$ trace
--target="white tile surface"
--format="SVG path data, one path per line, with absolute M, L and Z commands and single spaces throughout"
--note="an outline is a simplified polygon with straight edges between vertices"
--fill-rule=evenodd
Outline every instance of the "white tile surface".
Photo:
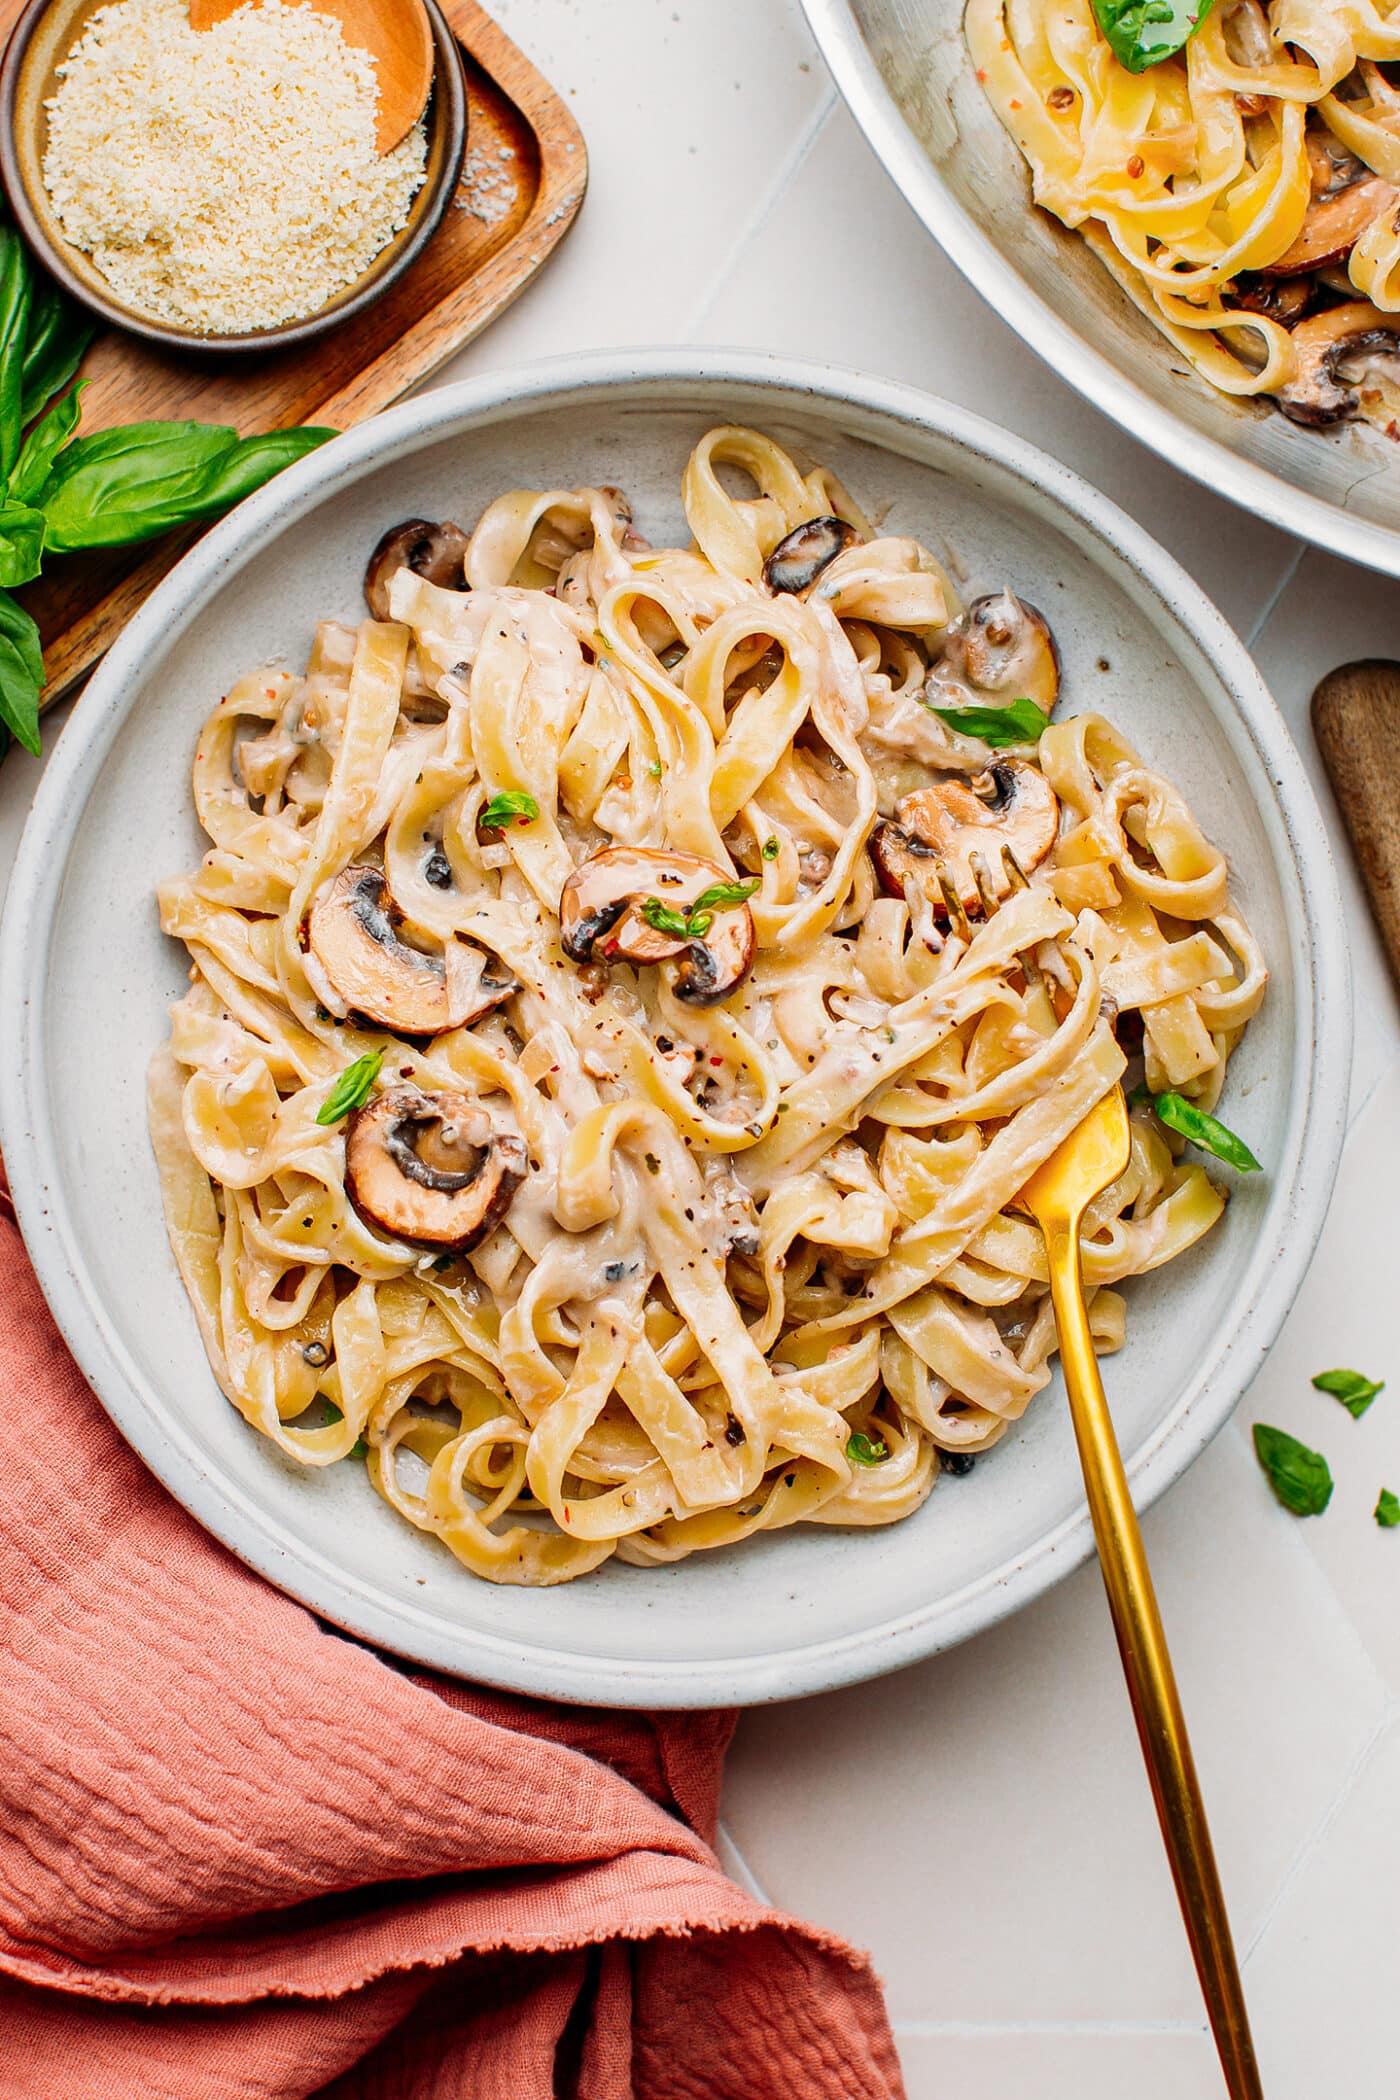
M 1021 430 L 1118 498 L 1205 580 L 1256 652 L 1319 780 L 1305 712 L 1314 682 L 1340 659 L 1400 652 L 1397 586 L 1309 553 L 1180 478 L 1108 424 L 1027 353 L 928 242 L 835 101 L 792 0 L 497 0 L 494 13 L 569 99 L 590 143 L 591 187 L 579 226 L 532 290 L 443 377 L 603 344 L 691 339 L 785 349 L 910 379 Z M 1348 863 L 1346 928 L 1358 971 L 1358 1051 L 1344 1180 L 1313 1275 L 1239 1420 L 1149 1520 L 1148 1533 L 1242 1944 L 1271 2100 L 1389 2100 L 1398 2090 L 1392 2014 L 1400 1906 L 1400 1532 L 1380 1534 L 1368 1516 L 1381 1478 L 1400 1489 L 1400 1364 L 1391 1333 L 1398 1243 L 1392 1193 L 1400 1166 L 1400 1018 Z M 1096 1578 L 1091 1570 L 974 1646 L 880 1685 L 746 1720 L 733 1759 L 721 1856 L 747 1885 L 872 1947 L 889 1984 L 912 2100 L 1213 2100 L 1220 2092 L 1157 1841 Z M 1248 1452 L 1247 1423 L 1262 1416 L 1326 1447 L 1339 1483 L 1328 1515 L 1301 1525 L 1274 1506 Z M 1308 1388 L 1310 1372 L 1342 1360 L 1393 1380 L 1362 1424 Z M 38 768 L 19 754 L 0 772 L 0 886 Z
M 1220 2076 L 1210 2044 L 1195 2033 L 1134 2033 L 1116 2034 L 1048 2033 L 913 2034 L 901 2031 L 899 2044 L 910 2100 L 1219 2100 Z
M 1090 1567 L 974 1644 L 877 1684 L 744 1716 L 732 1755 L 723 1813 L 730 1836 L 761 1885 L 786 1906 L 836 1917 L 874 1954 L 896 2021 L 1190 2021 L 1198 2003 L 1096 1570 Z M 1240 1437 L 1224 1435 L 1147 1519 L 1146 1533 L 1238 1935 L 1248 1945 L 1380 1723 L 1387 1695 L 1335 1598 L 1262 1485 Z M 1268 1757 L 1240 1754 L 1268 1716 Z

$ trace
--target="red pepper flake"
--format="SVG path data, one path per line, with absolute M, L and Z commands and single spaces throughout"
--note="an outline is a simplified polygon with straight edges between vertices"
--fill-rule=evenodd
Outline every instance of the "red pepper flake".
M 987 76 L 985 70 L 979 68 L 976 71 L 976 78 L 980 84 L 985 84 Z
M 724 1062 L 723 1056 L 718 1055 L 712 1055 L 709 1061 L 712 1067 L 722 1067 Z
M 1008 98 L 1008 108 L 1012 110 L 1019 110 L 1023 106 L 1020 100 L 1015 98 Z
M 1141 155 L 1133 154 L 1126 163 L 1126 172 L 1130 178 L 1137 179 L 1144 173 L 1145 163 Z

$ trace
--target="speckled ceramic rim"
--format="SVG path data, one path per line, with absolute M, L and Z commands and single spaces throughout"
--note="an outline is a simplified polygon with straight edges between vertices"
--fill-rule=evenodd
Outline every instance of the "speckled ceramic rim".
M 47 964 L 76 819 L 137 696 L 146 665 L 278 531 L 315 503 L 346 490 L 383 461 L 503 418 L 595 399 L 725 415 L 727 388 L 771 389 L 773 417 L 814 411 L 884 419 L 861 434 L 897 450 L 900 430 L 935 433 L 961 457 L 971 482 L 992 462 L 1058 508 L 1066 529 L 1112 573 L 1125 565 L 1216 669 L 1232 701 L 1218 716 L 1229 741 L 1270 779 L 1297 880 L 1282 882 L 1299 992 L 1293 1022 L 1298 1081 L 1278 1183 L 1286 1193 L 1287 1230 L 1252 1249 L 1239 1292 L 1237 1326 L 1219 1339 L 1196 1380 L 1130 1461 L 1135 1500 L 1144 1507 L 1179 1476 L 1228 1417 L 1276 1335 L 1302 1279 L 1324 1219 L 1344 1136 L 1351 1039 L 1349 976 L 1338 886 L 1319 812 L 1285 725 L 1244 647 L 1195 582 L 1124 513 L 1063 466 L 976 416 L 910 388 L 836 369 L 740 352 L 659 349 L 557 360 L 438 390 L 364 424 L 286 471 L 209 534 L 161 585 L 99 668 L 50 759 L 18 855 L 0 942 L 0 1136 L 22 1225 L 45 1292 L 75 1356 L 120 1430 L 177 1499 L 218 1538 L 282 1589 L 355 1634 L 427 1665 L 528 1693 L 596 1703 L 682 1707 L 788 1698 L 872 1677 L 951 1645 L 1023 1606 L 1086 1559 L 1093 1541 L 1084 1510 L 966 1588 L 872 1629 L 757 1656 L 716 1661 L 589 1658 L 463 1628 L 446 1637 L 439 1622 L 386 1601 L 272 1522 L 256 1502 L 211 1473 L 196 1443 L 157 1431 L 154 1405 L 79 1257 L 45 1083 Z
M 102 321 L 129 334 L 201 359 L 280 351 L 321 337 L 362 313 L 387 293 L 419 256 L 438 227 L 457 186 L 466 149 L 467 97 L 461 50 L 434 0 L 424 0 L 431 22 L 436 52 L 430 130 L 443 139 L 439 168 L 414 203 L 408 224 L 350 288 L 318 313 L 285 325 L 240 335 L 205 336 L 161 324 L 101 292 L 72 266 L 70 245 L 54 238 L 32 203 L 27 163 L 38 158 L 21 150 L 16 139 L 18 88 L 28 49 L 53 0 L 32 0 L 14 26 L 0 65 L 0 177 L 11 208 L 28 244 L 62 288 Z
M 1400 575 L 1400 531 L 1354 515 L 1251 462 L 1203 434 L 1162 406 L 1056 313 L 1014 269 L 946 185 L 886 87 L 847 0 L 801 0 L 811 31 L 857 124 L 912 209 L 976 291 L 1060 377 L 1172 465 L 1269 522 L 1338 555 L 1387 573 Z

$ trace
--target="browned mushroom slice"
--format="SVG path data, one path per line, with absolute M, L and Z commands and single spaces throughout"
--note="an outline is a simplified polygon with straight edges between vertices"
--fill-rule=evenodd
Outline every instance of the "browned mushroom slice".
M 843 552 L 858 541 L 859 536 L 853 526 L 838 517 L 827 515 L 807 520 L 790 531 L 775 547 L 764 564 L 764 581 L 773 594 L 802 594 L 809 590 L 823 571 Z
M 752 917 L 746 901 L 704 901 L 708 892 L 744 888 L 716 866 L 695 856 L 661 850 L 620 847 L 603 850 L 576 869 L 564 886 L 559 907 L 561 944 L 570 958 L 581 964 L 627 960 L 640 965 L 677 962 L 673 987 L 678 997 L 698 1006 L 718 1003 L 735 989 L 751 967 L 755 943 Z M 686 924 L 698 903 L 693 932 Z
M 1275 262 L 1261 268 L 1258 274 L 1265 278 L 1286 278 L 1321 269 L 1346 260 L 1357 240 L 1378 217 L 1397 202 L 1397 190 L 1382 177 L 1368 174 L 1366 178 L 1313 198 L 1306 213 L 1302 229 L 1293 243 Z
M 1243 273 L 1235 282 L 1230 301 L 1231 306 L 1275 320 L 1285 327 L 1291 328 L 1305 316 L 1317 300 L 1318 288 L 1309 275 L 1269 281 L 1257 273 Z
M 483 1110 L 465 1095 L 453 1092 L 424 1093 L 410 1086 L 389 1090 L 352 1114 L 346 1129 L 345 1190 L 358 1215 L 370 1226 L 409 1244 L 464 1252 L 479 1243 L 500 1222 L 527 1170 L 526 1148 L 520 1136 L 494 1132 Z
M 926 894 L 941 917 L 949 914 L 940 876 L 947 880 L 965 911 L 976 915 L 990 898 L 999 900 L 1009 892 L 1011 882 L 1003 856 L 1008 847 L 1022 871 L 1028 874 L 1050 853 L 1058 832 L 1059 804 L 1053 791 L 1038 769 L 1016 759 L 1003 759 L 972 785 L 951 777 L 906 796 L 896 807 L 896 822 L 878 825 L 869 846 L 882 886 L 893 895 L 903 895 L 909 879 Z
M 936 708 L 958 708 L 971 705 L 1007 704 L 1018 698 L 1028 698 L 1048 717 L 1058 697 L 1060 678 L 1059 654 L 1049 625 L 1037 608 L 1007 590 L 977 599 L 949 628 L 940 652 L 931 667 L 925 691 L 926 702 Z
M 299 935 L 311 984 L 323 1002 L 408 1036 L 429 1036 L 475 1021 L 519 987 L 483 950 L 461 940 L 450 940 L 442 959 L 423 952 L 400 939 L 402 916 L 389 893 L 381 868 L 352 864 L 323 889 L 306 916 Z
M 390 619 L 389 591 L 393 576 L 405 566 L 429 582 L 451 590 L 466 590 L 464 563 L 469 544 L 469 537 L 452 521 L 437 522 L 412 518 L 386 532 L 375 547 L 366 568 L 364 590 L 371 617 L 381 621 Z
M 1360 406 L 1360 388 L 1368 378 L 1400 384 L 1400 325 L 1366 302 L 1350 302 L 1310 317 L 1292 331 L 1297 361 L 1294 378 L 1274 396 L 1283 414 L 1305 427 L 1323 428 L 1354 417 Z

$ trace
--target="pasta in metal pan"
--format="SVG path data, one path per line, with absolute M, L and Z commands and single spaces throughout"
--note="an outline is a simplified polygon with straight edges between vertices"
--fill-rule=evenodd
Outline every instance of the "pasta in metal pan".
M 1084 237 L 1127 293 L 1205 379 L 1229 395 L 1271 397 L 1295 423 L 1320 428 L 1358 417 L 1395 436 L 1400 423 L 1400 168 L 1400 6 L 1389 0 L 1230 0 L 1193 9 L 1094 0 L 968 0 L 965 30 L 980 82 L 1032 168 L 1034 200 Z M 1119 59 L 1104 26 L 1108 9 L 1147 36 L 1157 16 L 1180 48 Z
M 199 738 L 193 792 L 210 850 L 159 894 L 163 928 L 189 950 L 190 984 L 150 1074 L 151 1121 L 171 1239 L 219 1384 L 250 1424 L 309 1467 L 360 1456 L 377 1491 L 480 1576 L 521 1585 L 568 1581 L 608 1559 L 660 1563 L 790 1524 L 884 1525 L 918 1508 L 940 1474 L 995 1444 L 1047 1382 L 1055 1338 L 1042 1244 L 1014 1200 L 1032 1171 L 1123 1073 L 1146 1078 L 1127 1173 L 1092 1209 L 1085 1251 L 1098 1345 L 1123 1339 L 1122 1282 L 1181 1254 L 1220 1217 L 1226 1198 L 1149 1105 L 1170 1090 L 1209 1110 L 1266 983 L 1263 959 L 1229 899 L 1226 865 L 1177 794 L 1095 713 L 1052 723 L 1061 667 L 1045 620 L 1005 588 L 964 605 L 926 547 L 876 529 L 837 481 L 749 429 L 717 428 L 684 466 L 689 546 L 648 546 L 615 488 L 513 492 L 492 503 L 471 533 L 417 519 L 385 536 L 366 579 L 375 619 L 320 628 L 304 676 L 259 669 L 221 700 Z

